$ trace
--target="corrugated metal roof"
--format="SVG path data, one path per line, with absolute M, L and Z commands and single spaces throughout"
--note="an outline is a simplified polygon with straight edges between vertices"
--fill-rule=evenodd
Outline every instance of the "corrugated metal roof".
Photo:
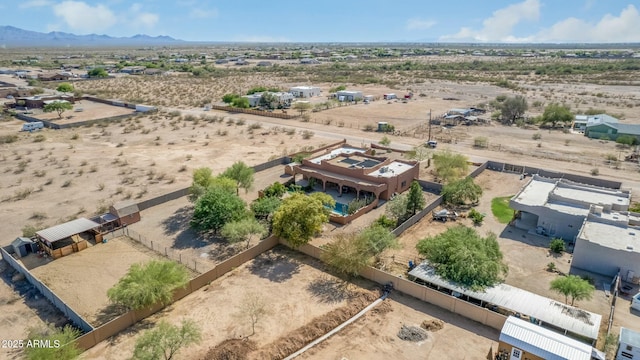
M 640 332 L 638 332 L 622 327 L 620 333 L 620 342 L 635 347 L 640 347 Z
M 123 201 L 115 204 L 113 206 L 116 212 L 115 216 L 116 215 L 120 217 L 126 216 L 139 212 L 139 209 L 137 204 L 131 201 Z
M 488 303 L 522 314 L 529 316 L 570 332 L 591 339 L 597 339 L 602 316 L 580 309 L 562 303 L 503 283 L 480 291 L 473 291 L 441 278 L 426 261 L 409 271 L 409 275 L 438 286 L 443 287 Z
M 37 232 L 36 233 L 38 236 L 52 243 L 56 241 L 64 239 L 73 235 L 78 234 L 101 226 L 95 222 L 85 218 L 79 218 L 72 221 L 54 226 Z
M 588 345 L 562 335 L 537 325 L 511 316 L 507 320 L 504 325 L 500 334 L 499 340 L 519 349 L 547 360 L 590 360 L 592 353 L 592 347 Z

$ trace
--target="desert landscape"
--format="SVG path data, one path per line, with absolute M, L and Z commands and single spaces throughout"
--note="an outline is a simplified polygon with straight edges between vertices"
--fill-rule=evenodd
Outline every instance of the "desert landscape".
M 159 111 L 67 129 L 20 132 L 23 122 L 7 112 L 0 115 L 0 212 L 3 223 L 1 245 L 8 245 L 18 236 L 77 218 L 101 214 L 119 200 L 138 202 L 191 186 L 193 170 L 207 166 L 217 175 L 239 159 L 251 166 L 299 152 L 307 152 L 345 139 L 349 145 L 366 147 L 383 142 L 391 148 L 406 151 L 422 147 L 427 140 L 438 140 L 438 148 L 426 150 L 429 158 L 442 150 L 466 155 L 472 164 L 493 160 L 620 181 L 631 191 L 634 202 L 640 195 L 640 164 L 622 160 L 635 149 L 601 139 L 591 139 L 574 130 L 539 126 L 530 120 L 543 114 L 546 106 L 556 103 L 568 105 L 573 113 L 600 112 L 618 117 L 623 124 L 640 124 L 640 89 L 635 70 L 623 70 L 618 64 L 628 60 L 538 58 L 522 61 L 508 57 L 457 55 L 440 55 L 302 66 L 292 60 L 276 60 L 274 68 L 232 67 L 212 63 L 197 67 L 198 73 L 173 69 L 160 75 L 122 75 L 101 79 L 70 79 L 78 94 L 159 107 Z M 132 356 L 136 338 L 163 319 L 175 324 L 190 318 L 202 326 L 203 342 L 182 350 L 178 358 L 214 358 L 208 352 L 225 341 L 237 351 L 237 340 L 248 335 L 247 324 L 238 318 L 239 299 L 251 292 L 260 294 L 271 310 L 259 323 L 248 358 L 284 358 L 287 347 L 277 342 L 314 322 L 325 321 L 334 327 L 380 296 L 377 284 L 358 278 L 352 284 L 336 276 L 321 262 L 279 245 L 85 353 L 83 359 L 124 359 Z M 309 359 L 416 358 L 485 358 L 497 345 L 499 331 L 394 291 L 387 300 L 341 332 L 300 357 Z M 30 270 L 95 327 L 113 319 L 106 293 L 132 264 L 164 256 L 130 239 L 118 238 Z M 545 268 L 552 261 L 560 272 L 569 272 L 571 255 L 551 256 L 544 239 L 498 222 L 491 214 L 491 199 L 514 195 L 527 182 L 517 175 L 486 170 L 475 181 L 484 190 L 476 208 L 487 217 L 477 231 L 496 234 L 509 270 L 506 283 L 562 301 L 563 297 L 549 290 L 549 283 L 555 275 Z M 142 220 L 129 228 L 162 248 L 199 263 L 193 278 L 243 250 L 208 234 L 201 234 L 189 227 L 194 205 L 185 196 L 142 211 Z M 223 94 L 243 94 L 257 86 L 285 89 L 298 85 L 320 86 L 323 95 L 310 100 L 312 110 L 291 119 L 208 109 L 207 105 L 221 105 Z M 31 293 L 26 296 L 16 290 L 24 281 L 3 264 L 3 282 L 0 286 L 0 338 L 27 338 L 29 328 L 51 322 L 61 325 L 66 319 L 49 303 Z M 473 227 L 470 218 L 441 224 L 427 216 L 399 236 L 400 247 L 383 253 L 386 272 L 405 277 L 408 260 L 422 260 L 415 247 L 418 241 L 460 223 Z M 311 243 L 320 247 L 329 243 L 339 234 L 361 231 L 386 211 L 384 205 L 346 225 L 327 224 Z M 506 125 L 492 117 L 496 97 L 524 96 L 529 104 L 521 122 Z M 445 126 L 429 124 L 453 108 L 485 108 L 484 122 L 472 125 Z M 247 204 L 258 198 L 258 191 L 283 178 L 284 165 L 257 172 L 252 189 L 238 193 Z M 377 97 L 376 101 L 344 104 L 328 98 L 332 88 L 340 85 Z M 82 111 L 60 123 L 130 113 L 81 102 Z M 420 341 L 403 341 L 396 335 L 403 325 L 420 327 L 423 322 L 438 324 Z M 581 308 L 609 317 L 610 299 L 598 288 L 591 300 L 579 303 Z M 629 314 L 627 298 L 623 298 L 613 321 L 613 334 L 622 326 L 637 329 L 637 316 Z M 31 82 L 0 74 L 1 81 L 54 94 L 57 83 Z M 436 180 L 429 160 L 420 159 L 420 179 Z M 394 125 L 395 132 L 382 134 L 375 131 L 380 121 Z M 0 357 L 20 359 L 20 352 L 2 352 Z M 397 93 L 401 99 L 381 100 L 385 93 Z M 598 348 L 604 343 L 607 329 L 604 321 Z M 399 151 L 388 155 L 401 160 L 410 156 Z M 601 71 L 602 62 L 612 62 L 611 70 Z M 425 192 L 428 204 L 438 195 Z M 34 114 L 47 119 L 55 119 L 55 114 Z M 559 67 L 575 69 L 573 73 L 556 71 Z M 478 139 L 486 139 L 485 146 L 477 146 Z M 296 346 L 313 339 L 300 338 Z

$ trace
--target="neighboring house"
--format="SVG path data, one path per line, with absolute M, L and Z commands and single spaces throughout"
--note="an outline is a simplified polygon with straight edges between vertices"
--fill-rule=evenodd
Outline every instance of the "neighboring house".
M 165 71 L 164 69 L 156 68 L 148 68 L 144 70 L 144 74 L 147 75 L 162 75 L 166 72 Z
M 618 123 L 619 121 L 618 119 L 607 114 L 599 114 L 597 115 L 576 115 L 572 124 L 572 128 L 579 131 L 584 132 L 588 126 L 596 125 L 603 123 Z
M 301 59 L 300 60 L 300 64 L 317 64 L 321 63 L 316 59 L 310 58 L 303 58 Z
M 68 80 L 71 76 L 67 73 L 48 73 L 44 74 L 38 74 L 38 79 L 42 81 L 64 81 Z
M 362 91 L 355 91 L 343 90 L 341 91 L 337 91 L 336 93 L 336 97 L 339 101 L 350 102 L 354 101 L 361 100 L 364 98 Z
M 319 87 L 307 86 L 296 86 L 290 88 L 289 91 L 294 97 L 301 98 L 310 98 L 316 96 L 320 96 L 321 94 L 321 90 Z
M 574 241 L 580 230 L 592 204 L 599 205 L 606 211 L 627 211 L 630 204 L 630 192 L 626 190 L 618 190 L 577 183 L 564 179 L 555 179 L 545 178 L 534 174 L 532 178 L 510 201 L 510 207 L 516 210 L 516 219 L 514 225 L 518 228 L 544 235 L 561 238 L 570 241 Z
M 573 339 L 551 330 L 542 327 L 536 324 L 511 316 L 507 319 L 501 331 L 499 338 L 498 354 L 506 354 L 505 359 L 524 360 L 579 360 L 604 359 L 604 355 L 589 345 Z
M 636 138 L 640 141 L 640 124 L 630 124 L 610 123 L 606 122 L 587 126 L 585 132 L 585 136 L 592 138 L 598 139 L 607 138 L 611 140 L 616 140 L 619 136 L 626 135 L 632 136 Z
M 621 327 L 619 338 L 618 351 L 615 360 L 635 360 L 640 359 L 640 333 L 623 327 Z
M 255 65 L 257 66 L 264 67 L 268 67 L 272 66 L 272 63 L 269 61 L 260 61 Z
M 140 212 L 138 206 L 135 202 L 131 201 L 122 201 L 117 203 L 116 203 L 109 208 L 109 213 L 117 217 L 117 221 L 119 226 L 126 226 L 140 221 Z
M 74 100 L 72 96 L 56 95 L 42 95 L 40 96 L 36 96 L 22 97 L 16 98 L 16 103 L 24 102 L 24 107 L 29 108 L 42 108 L 48 103 L 54 101 L 58 101 L 63 100 L 74 104 Z
M 229 62 L 229 60 L 227 59 L 217 59 L 215 62 L 215 64 L 228 64 Z
M 266 92 L 264 93 L 257 93 L 249 95 L 244 95 L 243 97 L 248 99 L 250 107 L 256 107 L 260 106 L 260 101 L 263 94 L 273 94 L 276 98 L 277 103 L 274 107 L 278 108 L 282 108 L 282 107 L 286 108 L 290 106 L 294 99 L 293 94 L 286 92 L 278 92 L 274 93 Z
M 122 73 L 131 74 L 129 75 L 138 74 L 142 74 L 145 72 L 146 68 L 145 66 L 126 66 L 128 67 L 124 67 L 118 72 Z
M 286 168 L 286 173 L 293 176 L 295 181 L 296 175 L 301 174 L 304 180 L 316 179 L 318 184 L 322 184 L 322 190 L 325 191 L 330 188 L 335 188 L 340 196 L 345 191 L 354 191 L 356 198 L 363 196 L 373 196 L 377 199 L 389 200 L 394 194 L 405 192 L 410 186 L 412 181 L 419 177 L 419 163 L 415 161 L 395 160 L 385 157 L 368 155 L 366 149 L 352 147 L 346 144 L 332 150 L 329 150 L 323 155 L 308 159 L 303 159 L 301 164 L 292 164 Z
M 602 315 L 574 307 L 552 299 L 503 283 L 477 291 L 472 290 L 445 279 L 438 275 L 433 267 L 427 262 L 423 262 L 411 270 L 408 274 L 408 279 L 459 299 L 467 301 L 475 306 L 467 311 L 477 314 L 488 310 L 508 315 L 518 314 L 523 319 L 549 330 L 560 332 L 564 335 L 588 344 L 593 345 L 597 341 L 602 320 Z
M 624 211 L 618 212 L 604 211 L 602 206 L 592 206 L 586 219 L 581 227 L 576 239 L 571 266 L 583 270 L 612 277 L 619 273 L 622 280 L 635 284 L 640 283 L 640 214 Z
M 447 116 L 451 116 L 458 115 L 464 117 L 472 115 L 473 111 L 473 110 L 469 108 L 465 109 L 461 108 L 453 108 L 455 109 L 451 109 L 447 112 Z

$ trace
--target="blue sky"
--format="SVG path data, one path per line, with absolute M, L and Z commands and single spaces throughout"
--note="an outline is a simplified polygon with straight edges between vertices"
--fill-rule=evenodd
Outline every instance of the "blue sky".
M 152 35 L 168 35 L 179 39 L 198 41 L 312 42 L 378 42 L 401 41 L 451 42 L 640 42 L 640 2 L 627 0 L 456 0 L 440 1 L 418 0 L 385 1 L 379 0 L 318 0 L 314 1 L 262 0 L 229 1 L 209 0 L 99 0 L 25 0 L 10 4 L 0 3 L 0 13 L 12 14 L 4 17 L 5 24 L 39 32 L 60 31 L 82 34 L 94 33 L 115 36 L 130 36 L 141 33 Z

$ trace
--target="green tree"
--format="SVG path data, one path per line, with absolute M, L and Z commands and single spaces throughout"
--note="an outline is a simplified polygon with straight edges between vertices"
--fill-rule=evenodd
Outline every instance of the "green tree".
M 411 212 L 412 215 L 415 215 L 417 211 L 423 209 L 426 203 L 423 193 L 422 188 L 418 182 L 414 180 L 411 184 L 409 192 L 407 198 L 407 211 Z
M 308 196 L 300 193 L 295 193 L 284 200 L 273 216 L 273 230 L 274 234 L 281 237 L 286 240 L 292 247 L 296 248 L 309 242 L 310 238 L 322 229 L 322 224 L 329 222 L 329 208 L 335 207 L 335 202 L 329 195 L 322 193 L 314 193 Z
M 118 283 L 108 290 L 107 294 L 110 301 L 116 304 L 124 306 L 129 309 L 138 310 L 150 307 L 159 302 L 166 305 L 172 301 L 174 290 L 184 287 L 189 280 L 189 274 L 187 270 L 183 265 L 173 261 L 167 260 L 152 260 L 144 264 L 132 264 L 126 275 L 119 280 Z
M 404 222 L 409 216 L 407 209 L 408 209 L 408 196 L 405 194 L 397 195 L 387 202 L 385 211 L 387 215 L 388 215 L 395 220 L 397 224 Z
M 286 192 L 286 187 L 281 183 L 277 181 L 270 185 L 264 189 L 263 194 L 264 196 L 269 197 L 274 197 L 281 198 Z
M 254 170 L 241 161 L 237 161 L 230 167 L 225 170 L 220 176 L 235 180 L 236 182 L 236 194 L 239 194 L 239 188 L 244 188 L 246 193 L 251 188 L 254 181 Z
M 194 170 L 193 175 L 193 179 L 191 187 L 189 189 L 189 200 L 193 202 L 197 201 L 209 188 L 218 187 L 235 194 L 237 183 L 232 179 L 220 176 L 214 177 L 211 168 L 203 167 Z
M 638 145 L 640 142 L 637 137 L 630 135 L 621 135 L 617 137 L 616 142 L 616 143 L 627 146 L 631 146 Z
M 528 108 L 528 104 L 526 99 L 522 95 L 517 95 L 514 97 L 509 97 L 500 104 L 500 109 L 503 121 L 507 122 L 509 124 L 513 124 L 517 119 L 522 118 L 524 114 Z
M 336 236 L 332 242 L 326 245 L 324 251 L 321 255 L 323 262 L 338 273 L 351 277 L 359 275 L 360 271 L 371 264 L 372 260 L 367 251 L 366 245 L 363 240 L 354 233 L 340 234 Z
M 261 219 L 269 219 L 272 214 L 279 208 L 282 202 L 281 198 L 273 197 L 265 197 L 252 201 L 250 208 L 256 218 Z
M 254 87 L 247 91 L 246 95 L 251 95 L 257 93 L 262 93 L 268 91 L 268 90 L 266 87 L 262 86 L 256 86 L 258 87 Z
M 406 155 L 408 159 L 416 160 L 420 162 L 421 162 L 429 158 L 431 154 L 431 151 L 427 150 L 426 145 L 424 146 L 417 146 L 412 149 L 412 150 L 407 152 Z
M 239 196 L 220 187 L 214 186 L 206 190 L 205 194 L 200 197 L 195 203 L 193 217 L 191 221 L 191 226 L 200 231 L 207 231 L 212 230 L 217 233 L 226 223 L 239 220 L 246 215 L 245 203 Z
M 346 86 L 344 85 L 339 85 L 337 86 L 329 89 L 330 94 L 331 93 L 334 93 L 340 91 L 346 90 Z
M 52 324 L 44 328 L 31 328 L 28 335 L 27 342 L 36 340 L 39 341 L 49 341 L 50 346 L 24 346 L 24 353 L 27 360 L 70 360 L 77 359 L 82 352 L 73 341 L 81 335 L 80 331 L 68 325 L 61 329 L 55 328 Z
M 268 232 L 265 225 L 259 222 L 254 217 L 249 217 L 226 223 L 221 230 L 221 235 L 231 243 L 235 243 L 243 241 L 246 241 L 246 248 L 249 248 L 253 236 L 257 236 L 261 237 L 265 236 Z
M 540 121 L 544 124 L 550 124 L 553 128 L 559 124 L 566 125 L 570 125 L 573 120 L 574 120 L 574 116 L 569 107 L 557 103 L 553 103 L 546 106 L 546 107 Z
M 237 94 L 231 93 L 227 93 L 229 94 L 225 94 L 222 98 L 222 101 L 225 103 L 230 104 L 237 98 L 241 98 L 241 96 Z
M 569 304 L 567 299 L 571 298 L 571 305 L 573 306 L 575 301 L 586 300 L 590 299 L 595 291 L 595 287 L 587 281 L 575 275 L 570 275 L 566 276 L 561 276 L 553 280 L 550 285 L 550 289 L 555 291 L 565 296 L 565 303 Z
M 308 102 L 298 101 L 294 103 L 292 107 L 293 109 L 298 111 L 300 115 L 311 109 L 312 105 Z
M 416 246 L 419 253 L 427 258 L 438 274 L 444 278 L 475 290 L 494 285 L 502 280 L 502 276 L 507 274 L 508 269 L 503 260 L 503 255 L 499 247 L 495 234 L 490 233 L 487 237 L 481 237 L 474 229 L 463 226 L 457 226 L 448 229 L 444 232 L 438 235 L 420 240 Z
M 133 359 L 138 360 L 156 360 L 163 359 L 168 360 L 173 359 L 178 351 L 183 348 L 192 344 L 198 344 L 201 340 L 201 330 L 193 320 L 184 320 L 180 326 L 170 324 L 163 320 L 139 337 L 135 343 Z
M 237 97 L 232 100 L 231 104 L 233 107 L 242 108 L 249 108 L 250 106 L 249 99 L 242 97 Z
M 321 253 L 321 257 L 325 263 L 339 273 L 350 277 L 358 275 L 362 269 L 372 264 L 372 260 L 377 258 L 385 249 L 396 247 L 397 243 L 395 236 L 390 230 L 379 224 L 373 224 L 359 233 L 340 234 L 330 243 L 325 246 L 325 252 Z
M 269 109 L 274 109 L 278 107 L 279 101 L 278 97 L 274 94 L 269 92 L 264 92 L 261 96 L 259 101 L 259 105 L 263 107 L 265 107 Z
M 96 68 L 94 68 L 88 71 L 88 76 L 91 78 L 96 78 L 94 77 L 101 78 L 108 77 L 108 73 L 107 72 L 104 68 L 98 67 Z
M 386 135 L 378 142 L 382 145 L 386 147 L 388 147 L 391 143 L 391 141 Z
M 44 104 L 43 111 L 47 113 L 50 112 L 57 112 L 59 118 L 62 118 L 62 115 L 65 111 L 73 109 L 73 105 L 70 103 L 66 101 L 62 100 L 57 100 L 45 105 Z
M 453 153 L 447 150 L 434 154 L 433 157 L 434 169 L 436 177 L 446 184 L 452 181 L 462 178 L 468 172 L 468 159 L 463 155 Z
M 56 90 L 60 92 L 67 93 L 73 92 L 74 91 L 74 87 L 72 84 L 68 83 L 60 83 L 57 88 Z
M 463 205 L 469 203 L 477 203 L 482 195 L 482 188 L 474 182 L 473 178 L 467 177 L 461 180 L 457 180 L 443 186 L 441 193 L 444 203 L 452 205 Z

